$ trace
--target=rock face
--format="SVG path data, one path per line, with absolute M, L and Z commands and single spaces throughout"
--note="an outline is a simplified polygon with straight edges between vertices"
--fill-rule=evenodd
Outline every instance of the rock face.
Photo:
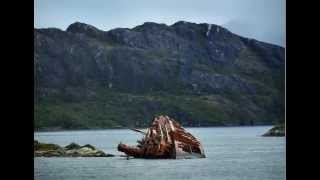
M 272 128 L 267 132 L 264 134 L 262 135 L 265 136 L 285 136 L 285 127 L 282 123 L 282 125 L 277 125 Z
M 162 112 L 180 120 L 183 125 L 193 126 L 267 124 L 284 119 L 284 48 L 278 46 L 239 36 L 220 26 L 203 23 L 199 24 L 181 21 L 169 26 L 164 24 L 148 22 L 131 29 L 125 28 L 119 28 L 108 31 L 102 31 L 90 25 L 77 22 L 72 24 L 64 31 L 55 28 L 41 29 L 34 29 L 34 61 L 36 110 L 35 123 L 37 129 L 42 129 L 48 127 L 61 127 L 61 129 L 127 126 L 146 126 L 146 120 L 151 118 L 155 113 Z M 143 121 L 140 117 L 147 117 Z
M 65 147 L 61 147 L 55 144 L 51 144 L 41 143 L 37 141 L 34 141 L 34 156 L 39 157 L 109 157 L 114 155 L 104 153 L 103 151 L 97 149 L 93 146 L 88 144 L 88 145 L 81 146 L 75 143 L 70 144 Z

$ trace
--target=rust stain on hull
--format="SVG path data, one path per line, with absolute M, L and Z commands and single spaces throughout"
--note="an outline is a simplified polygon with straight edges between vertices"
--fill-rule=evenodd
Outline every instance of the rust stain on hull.
M 140 140 L 137 141 L 138 145 L 134 146 L 129 146 L 125 144 L 120 143 L 118 146 L 118 151 L 124 152 L 126 155 L 131 156 L 138 158 L 156 158 L 167 159 L 190 158 L 205 158 L 205 154 L 202 146 L 199 140 L 192 135 L 183 128 L 179 123 L 172 119 L 167 116 L 161 116 L 155 117 L 151 125 L 147 130 L 147 133 L 136 129 L 131 129 L 137 132 L 144 134 L 144 137 Z

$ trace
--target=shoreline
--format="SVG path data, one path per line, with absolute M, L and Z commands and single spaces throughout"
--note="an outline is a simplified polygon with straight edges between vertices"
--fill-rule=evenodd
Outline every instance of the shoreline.
M 124 130 L 132 128 L 130 127 L 125 127 L 121 128 L 100 128 L 82 129 L 66 129 L 48 130 L 39 130 L 33 132 L 35 133 L 54 132 L 61 132 L 78 131 L 91 131 L 114 130 Z M 185 126 L 185 128 L 223 128 L 240 127 L 258 127 L 271 126 L 275 126 L 272 124 L 263 124 L 259 125 L 239 125 L 221 126 L 189 126 Z M 148 127 L 135 127 L 133 128 L 140 129 L 145 129 Z

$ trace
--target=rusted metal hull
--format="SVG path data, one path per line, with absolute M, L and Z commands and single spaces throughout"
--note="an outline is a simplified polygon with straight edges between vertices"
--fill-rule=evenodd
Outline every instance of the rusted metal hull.
M 126 155 L 131 156 L 138 158 L 158 158 L 165 159 L 172 158 L 170 159 L 187 158 L 204 158 L 205 154 L 202 146 L 199 140 L 198 140 L 191 134 L 181 127 L 180 124 L 175 121 L 167 116 L 159 116 L 154 119 L 151 126 L 146 133 L 139 130 L 132 129 L 145 135 L 143 139 L 137 141 L 139 145 L 135 146 L 129 146 L 125 144 L 120 143 L 118 146 L 118 151 L 124 152 Z

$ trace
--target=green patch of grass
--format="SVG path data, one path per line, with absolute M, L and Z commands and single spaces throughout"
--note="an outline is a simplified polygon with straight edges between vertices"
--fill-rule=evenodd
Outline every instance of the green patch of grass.
M 58 145 L 54 144 L 41 143 L 37 141 L 34 141 L 34 150 L 44 151 L 51 150 L 55 150 L 60 149 L 62 148 Z
M 35 106 L 35 130 L 41 130 L 50 127 L 58 127 L 62 129 L 79 129 L 102 128 L 131 127 L 145 127 L 149 125 L 155 114 L 166 114 L 176 119 L 185 126 L 196 126 L 233 125 L 248 124 L 252 121 L 256 124 L 270 122 L 278 116 L 270 114 L 255 112 L 257 108 L 267 109 L 273 106 L 272 98 L 268 96 L 258 96 L 254 97 L 238 95 L 226 95 L 222 94 L 210 95 L 186 95 L 168 94 L 164 92 L 150 92 L 146 94 L 140 94 L 122 93 L 101 88 L 96 90 L 96 97 L 89 99 L 84 98 L 81 102 L 68 102 L 56 98 L 54 102 L 49 98 L 41 99 Z M 252 101 L 251 105 L 245 101 Z

